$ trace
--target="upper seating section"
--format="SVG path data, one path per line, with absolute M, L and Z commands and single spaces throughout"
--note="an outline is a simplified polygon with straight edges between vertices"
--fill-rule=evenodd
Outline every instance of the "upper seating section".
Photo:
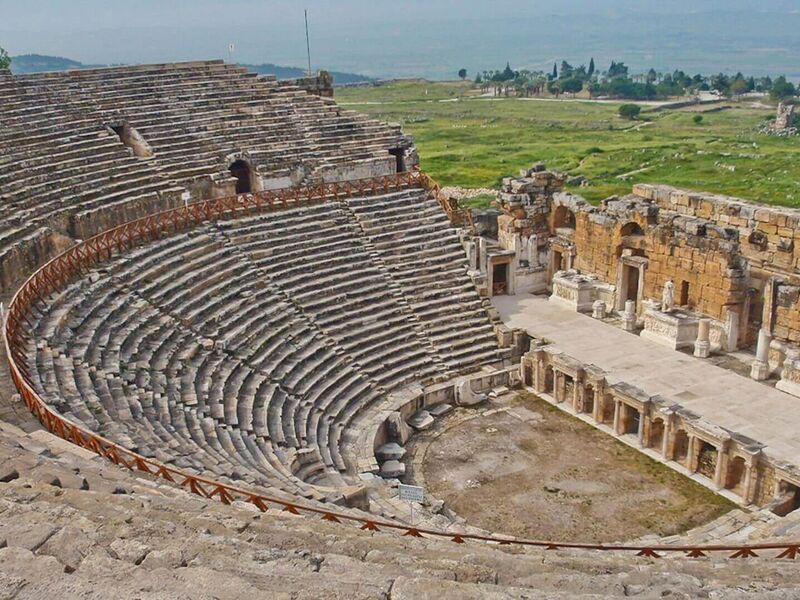
M 315 96 L 289 83 L 249 73 L 245 69 L 217 61 L 123 67 L 14 76 L 0 73 L 0 288 L 6 289 L 74 239 L 87 237 L 119 223 L 180 204 L 188 190 L 191 200 L 230 195 L 237 190 L 230 168 L 237 159 L 249 165 L 252 190 L 392 173 L 396 161 L 388 152 L 402 142 L 400 130 L 338 107 L 332 100 Z M 136 143 L 148 151 L 138 152 Z

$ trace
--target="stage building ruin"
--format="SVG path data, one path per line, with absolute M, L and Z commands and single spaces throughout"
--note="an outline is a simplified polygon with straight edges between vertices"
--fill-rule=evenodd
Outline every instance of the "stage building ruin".
M 474 277 L 484 295 L 546 293 L 552 303 L 600 319 L 615 318 L 623 329 L 675 350 L 686 350 L 699 357 L 754 349 L 749 368 L 751 378 L 760 381 L 777 377 L 776 389 L 800 397 L 800 247 L 800 211 L 757 204 L 740 199 L 658 185 L 636 184 L 630 195 L 609 198 L 594 206 L 579 196 L 562 190 L 566 176 L 538 165 L 502 182 L 497 240 L 478 239 L 467 242 Z M 664 459 L 676 461 L 694 473 L 704 464 L 714 465 L 708 476 L 718 488 L 736 489 L 745 503 L 769 504 L 788 489 L 793 497 L 800 483 L 799 472 L 791 465 L 756 467 L 762 449 L 770 440 L 743 439 L 691 414 L 680 417 L 681 410 L 622 383 L 607 388 L 603 373 L 591 365 L 582 365 L 539 344 L 524 357 L 521 370 L 524 382 L 570 405 L 575 413 L 591 415 L 595 422 L 609 425 L 614 435 L 634 434 L 642 447 L 657 448 Z M 499 264 L 503 264 L 508 281 L 501 287 L 492 284 Z M 721 458 L 703 462 L 702 455 Z

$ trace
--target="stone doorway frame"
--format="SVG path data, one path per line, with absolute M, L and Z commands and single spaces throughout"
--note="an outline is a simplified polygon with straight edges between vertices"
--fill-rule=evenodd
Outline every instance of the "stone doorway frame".
M 629 273 L 628 269 L 638 269 L 638 283 L 636 295 L 636 312 L 637 314 L 642 310 L 644 294 L 646 269 L 649 261 L 645 256 L 636 256 L 624 253 L 620 258 L 618 263 L 616 292 L 615 311 L 622 312 L 625 308 L 625 303 L 627 299 L 627 290 Z M 630 250 L 625 250 L 622 252 L 630 252 Z

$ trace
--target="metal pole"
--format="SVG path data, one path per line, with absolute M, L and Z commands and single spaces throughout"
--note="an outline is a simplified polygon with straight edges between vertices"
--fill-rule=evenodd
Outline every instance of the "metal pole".
M 308 24 L 307 9 L 304 9 L 305 24 L 305 28 L 307 47 L 307 52 L 308 68 L 307 74 L 310 78 L 312 74 L 311 67 L 310 48 L 309 35 Z

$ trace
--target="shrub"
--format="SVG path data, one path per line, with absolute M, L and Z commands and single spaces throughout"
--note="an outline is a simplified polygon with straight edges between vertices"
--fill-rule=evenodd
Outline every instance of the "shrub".
M 703 120 L 703 115 L 699 114 L 695 114 L 692 119 L 694 123 L 699 125 Z
M 633 120 L 637 118 L 641 111 L 641 106 L 634 104 L 624 104 L 619 107 L 619 115 L 623 118 Z

